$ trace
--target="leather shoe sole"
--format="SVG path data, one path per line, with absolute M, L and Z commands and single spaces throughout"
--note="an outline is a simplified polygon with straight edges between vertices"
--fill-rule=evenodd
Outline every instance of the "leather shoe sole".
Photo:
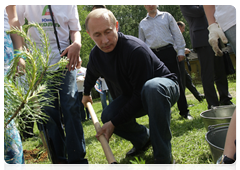
M 149 139 L 145 145 L 140 149 L 136 149 L 134 146 L 130 151 L 127 152 L 126 157 L 135 156 L 144 152 L 150 147 L 151 143 L 150 138 Z

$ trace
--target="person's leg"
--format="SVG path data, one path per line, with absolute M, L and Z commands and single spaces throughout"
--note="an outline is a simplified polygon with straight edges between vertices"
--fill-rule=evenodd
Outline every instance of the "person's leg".
M 43 107 L 43 112 L 47 114 L 46 115 L 50 116 L 48 117 L 48 121 L 42 125 L 38 123 L 38 127 L 41 132 L 42 130 L 42 126 L 45 126 L 48 132 L 49 137 L 52 142 L 52 148 L 54 153 L 50 153 L 58 160 L 52 160 L 60 163 L 65 163 L 67 162 L 65 150 L 65 137 L 63 128 L 61 123 L 60 110 L 58 97 L 57 88 L 59 87 L 55 87 L 55 89 L 54 89 L 48 85 L 47 89 L 48 88 L 50 88 L 50 93 L 46 93 L 45 96 L 47 98 L 53 97 L 54 96 L 55 98 L 50 104 L 52 107 L 47 106 Z
M 208 104 L 208 109 L 212 108 L 210 107 L 213 106 L 219 106 L 218 98 L 214 84 L 214 67 L 215 67 L 214 63 L 214 59 L 215 55 L 213 51 L 211 46 L 207 46 L 205 47 L 197 48 L 196 50 L 200 64 L 201 68 L 201 76 L 204 93 Z
M 202 101 L 203 100 L 202 96 L 203 97 L 198 91 L 192 81 L 192 78 L 191 77 L 185 69 L 186 84 L 186 86 L 189 90 L 194 96 L 198 101 Z
M 227 105 L 231 103 L 230 101 L 232 98 L 228 90 L 228 82 L 226 73 L 224 67 L 224 62 L 223 57 L 214 56 L 214 65 L 215 81 L 216 87 L 218 91 L 219 95 L 219 104 L 222 105 Z
M 13 119 L 4 131 L 4 160 L 9 164 L 24 164 L 24 159 L 22 143 L 21 138 L 14 122 L 14 120 Z
M 83 103 L 80 101 L 82 101 L 83 93 L 82 92 L 78 92 L 79 100 L 79 104 L 81 119 L 81 121 L 85 121 L 86 116 Z
M 87 117 L 87 119 L 91 119 L 91 116 L 89 112 L 88 108 L 85 108 L 86 113 Z
M 184 92 L 185 92 L 186 84 L 186 77 L 185 70 L 186 72 L 185 67 L 185 60 L 181 61 L 179 63 L 179 68 L 181 76 L 181 80 Z
M 102 91 L 102 93 L 100 93 L 101 102 L 103 110 L 107 107 L 106 96 L 106 91 Z
M 135 148 L 140 149 L 144 146 L 149 139 L 149 130 L 144 126 L 137 123 L 135 117 L 127 122 L 121 125 L 115 127 L 114 133 L 119 136 L 131 142 Z M 130 99 L 122 96 L 121 96 L 117 98 L 109 105 L 103 110 L 101 117 L 102 122 L 105 123 L 111 120 L 117 113 L 118 115 L 118 111 L 127 104 Z M 146 112 L 139 112 L 138 117 L 139 116 L 141 116 L 139 114 L 146 114 Z
M 68 163 L 72 164 L 73 163 L 77 164 L 80 163 L 87 163 L 87 159 L 84 159 L 86 152 L 84 134 L 81 122 L 81 117 L 79 111 L 79 101 L 80 103 L 78 96 L 76 80 L 76 70 L 72 71 L 66 71 L 66 75 L 63 79 L 59 92 L 60 96 L 60 102 L 61 104 L 64 117 L 64 121 L 66 134 L 66 146 L 68 157 Z
M 153 148 L 154 154 L 155 163 L 162 163 L 169 164 L 171 161 L 171 137 L 172 137 L 170 128 L 171 112 L 171 108 L 178 100 L 180 93 L 178 84 L 171 80 L 167 78 L 155 78 L 146 82 L 143 87 L 142 92 L 142 100 L 144 108 L 148 113 L 149 117 L 150 136 Z
M 113 99 L 109 90 L 108 91 L 108 95 L 109 105 L 113 100 Z
M 185 94 L 181 81 L 181 77 L 179 69 L 178 61 L 177 56 L 177 54 L 173 47 L 163 50 L 159 51 L 160 52 L 155 53 L 160 60 L 167 66 L 170 71 L 170 72 L 175 73 L 178 78 L 178 80 L 180 91 L 180 96 L 178 101 L 177 102 L 178 108 L 180 112 L 179 114 L 183 117 L 187 118 L 189 114 L 188 106 Z
M 236 25 L 233 26 L 226 31 L 225 30 L 225 34 L 231 46 L 234 53 L 236 54 Z

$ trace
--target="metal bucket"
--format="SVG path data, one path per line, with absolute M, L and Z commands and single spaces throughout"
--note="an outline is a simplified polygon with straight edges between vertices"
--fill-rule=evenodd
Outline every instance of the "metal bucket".
M 202 117 L 206 130 L 208 131 L 208 127 L 209 125 L 213 125 L 225 123 L 229 123 L 233 114 L 234 111 L 236 107 L 235 105 L 226 105 L 228 106 L 223 106 L 213 107 L 213 108 L 203 112 L 199 115 Z
M 225 142 L 228 128 L 228 126 L 224 126 L 216 128 L 212 128 L 215 126 L 220 126 L 218 125 L 211 125 L 213 126 L 208 126 L 210 127 L 208 132 L 206 133 L 205 138 L 209 145 L 211 153 L 213 158 L 213 162 L 216 164 L 217 161 L 222 154 L 224 149 Z M 221 123 L 220 125 L 222 125 Z

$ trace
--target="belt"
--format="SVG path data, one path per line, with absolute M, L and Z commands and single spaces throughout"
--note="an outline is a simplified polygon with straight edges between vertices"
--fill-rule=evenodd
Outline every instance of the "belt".
M 168 48 L 173 47 L 173 45 L 172 44 L 168 44 L 168 45 L 161 47 L 160 47 L 156 49 L 151 49 L 151 50 L 156 52 L 167 49 Z

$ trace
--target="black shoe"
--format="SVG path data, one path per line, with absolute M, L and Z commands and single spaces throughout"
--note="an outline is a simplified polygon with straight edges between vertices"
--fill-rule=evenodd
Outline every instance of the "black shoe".
M 205 99 L 205 95 L 201 94 L 200 93 L 199 98 L 196 99 L 200 102 L 201 102 Z
M 176 164 L 175 158 L 174 160 L 172 153 L 171 155 L 171 159 L 169 163 L 167 164 Z M 158 159 L 155 159 L 154 162 L 154 164 L 163 164 L 163 162 Z
M 184 119 L 193 120 L 193 117 L 190 115 L 189 110 L 187 114 L 188 115 L 181 115 Z
M 149 139 L 145 145 L 140 149 L 136 149 L 133 145 L 133 148 L 129 151 L 127 152 L 126 157 L 133 156 L 135 156 L 144 152 L 150 147 L 151 143 L 150 138 Z
M 173 159 L 172 159 L 169 165 L 165 167 L 159 167 L 155 166 L 154 170 L 174 170 L 175 168 L 176 161 Z

